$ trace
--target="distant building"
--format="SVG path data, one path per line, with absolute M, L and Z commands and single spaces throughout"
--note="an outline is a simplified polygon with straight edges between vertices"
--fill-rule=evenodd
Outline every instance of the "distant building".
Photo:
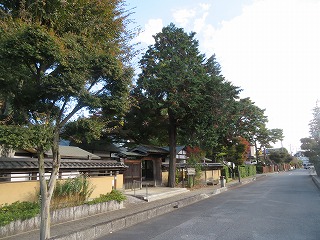
M 303 166 L 306 168 L 310 163 L 309 160 L 309 158 L 305 156 L 304 151 L 299 151 L 295 154 L 293 155 L 299 160 L 303 162 Z

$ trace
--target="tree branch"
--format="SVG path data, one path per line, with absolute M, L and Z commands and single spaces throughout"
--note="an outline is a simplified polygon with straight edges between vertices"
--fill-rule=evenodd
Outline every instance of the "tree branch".
M 75 106 L 73 110 L 68 114 L 66 118 L 65 118 L 59 123 L 60 127 L 65 125 L 71 118 L 72 117 L 73 117 L 75 113 L 79 111 L 83 106 L 79 103 L 79 104 Z

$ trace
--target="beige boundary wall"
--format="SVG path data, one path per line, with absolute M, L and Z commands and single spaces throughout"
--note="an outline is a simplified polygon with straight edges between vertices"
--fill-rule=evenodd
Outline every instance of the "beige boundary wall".
M 162 172 L 162 186 L 167 186 L 168 184 L 168 176 L 169 174 L 167 170 L 166 172 Z
M 201 177 L 200 179 L 205 182 L 212 182 L 216 180 L 219 180 L 221 175 L 221 170 L 208 170 L 206 171 L 202 171 L 201 173 Z
M 28 201 L 33 202 L 37 200 L 38 193 L 40 188 L 39 183 L 38 181 L 25 181 L 21 182 L 1 182 L 0 185 L 0 205 L 5 203 L 10 204 L 17 201 Z
M 117 174 L 119 175 L 110 176 L 92 177 L 88 178 L 90 179 L 90 182 L 94 188 L 94 190 L 91 195 L 90 198 L 96 198 L 100 196 L 100 194 L 104 194 L 108 193 L 112 191 L 112 189 L 122 190 L 123 188 L 123 174 Z
M 5 204 L 10 204 L 17 201 L 35 201 L 37 200 L 40 187 L 39 186 L 39 181 L 22 181 L 20 182 L 0 182 L 0 205 Z M 115 176 L 106 176 L 90 177 L 89 180 L 94 188 L 94 190 L 90 198 L 96 198 L 100 196 L 100 194 L 105 194 L 111 192 L 112 188 L 113 189 L 123 190 L 123 177 L 122 173 Z
M 203 182 L 213 182 L 219 180 L 221 175 L 221 170 L 206 170 L 208 171 L 203 171 L 201 172 L 201 176 L 200 180 Z M 163 186 L 167 186 L 168 182 L 168 172 L 166 171 L 167 172 L 162 172 L 162 184 Z M 182 171 L 178 172 L 181 174 L 182 174 Z M 187 178 L 186 174 L 185 177 L 186 178 Z

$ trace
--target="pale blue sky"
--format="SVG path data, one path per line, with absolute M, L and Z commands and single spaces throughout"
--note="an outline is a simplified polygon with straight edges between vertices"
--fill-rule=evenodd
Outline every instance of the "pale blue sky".
M 265 109 L 269 119 L 268 128 L 283 128 L 285 137 L 283 146 L 294 152 L 300 147 L 300 138 L 309 136 L 309 122 L 312 118 L 312 110 L 320 96 L 320 27 L 320 0 L 198 0 L 164 0 L 160 1 L 148 0 L 127 0 L 128 8 L 135 8 L 131 18 L 144 30 L 136 40 L 141 43 L 140 47 L 144 49 L 153 42 L 152 36 L 171 22 L 175 23 L 178 27 L 183 27 L 187 32 L 195 31 L 200 45 L 200 51 L 208 57 L 215 53 L 222 67 L 222 72 L 227 79 L 244 90 L 241 97 L 250 97 L 260 108 Z
M 150 0 L 127 0 L 128 8 L 135 8 L 133 16 L 137 21 L 137 23 L 144 24 L 150 19 L 161 18 L 164 20 L 164 24 L 167 25 L 174 20 L 172 18 L 172 13 L 180 9 L 193 9 L 199 7 L 199 3 L 204 4 L 210 4 L 211 8 L 210 21 L 216 26 L 223 20 L 227 21 L 241 14 L 242 8 L 243 6 L 252 2 L 252 0 L 205 0 L 201 1 L 187 0 L 164 0 L 160 1 Z

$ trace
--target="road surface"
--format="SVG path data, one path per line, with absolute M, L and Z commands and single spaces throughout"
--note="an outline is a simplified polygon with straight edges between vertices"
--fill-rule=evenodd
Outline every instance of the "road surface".
M 108 235 L 98 240 L 139 240 L 143 239 L 156 240 L 194 239 L 201 240 L 227 239 L 252 240 L 320 240 L 320 192 L 316 187 L 309 175 L 308 170 L 296 170 L 277 174 L 271 174 L 252 183 L 236 188 L 186 207 L 178 209 L 172 212 L 149 220 L 138 224 L 134 226 Z

